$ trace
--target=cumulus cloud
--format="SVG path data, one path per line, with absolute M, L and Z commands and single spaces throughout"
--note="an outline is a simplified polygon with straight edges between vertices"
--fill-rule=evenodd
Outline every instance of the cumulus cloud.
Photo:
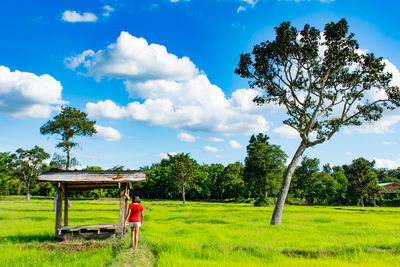
M 112 101 L 110 100 L 106 100 L 104 101 L 100 101 L 96 103 L 94 103 L 90 102 L 86 104 L 86 110 L 88 114 L 89 117 L 93 118 L 97 117 L 101 117 L 113 119 L 119 119 L 124 117 L 128 115 L 128 112 L 126 108 L 122 107 L 119 106 Z
M 110 16 L 111 13 L 115 11 L 115 8 L 114 8 L 109 5 L 104 5 L 103 8 L 103 13 L 102 15 L 106 17 Z
M 190 134 L 185 132 L 182 132 L 177 135 L 177 137 L 178 139 L 185 142 L 195 142 L 197 138 L 194 136 Z
M 126 32 L 122 31 L 115 44 L 111 44 L 105 49 L 92 54 L 90 49 L 77 56 L 68 58 L 67 65 L 78 56 L 80 62 L 86 62 L 85 66 L 88 70 L 88 74 L 99 78 L 106 76 L 126 79 L 141 80 L 187 80 L 192 78 L 199 72 L 194 64 L 186 57 L 179 58 L 171 53 L 168 53 L 166 47 L 158 44 L 150 44 L 143 38 L 138 38 Z
M 220 152 L 223 150 L 218 149 L 218 148 L 207 145 L 205 146 L 204 146 L 203 150 L 207 152 L 218 153 L 216 152 Z
M 243 148 L 243 145 L 242 145 L 236 141 L 234 140 L 230 140 L 228 144 L 228 149 L 233 149 L 235 150 Z
M 224 142 L 225 140 L 221 138 L 215 137 L 211 137 L 207 139 L 208 141 L 213 142 Z
M 287 125 L 283 125 L 279 127 L 273 129 L 272 132 L 278 135 L 279 137 L 287 139 L 295 139 L 299 137 L 299 133 L 294 129 L 291 127 Z
M 98 125 L 96 125 L 94 126 L 97 132 L 95 135 L 95 137 L 107 141 L 117 141 L 121 139 L 122 138 L 122 134 L 121 134 L 115 129 L 111 127 L 105 127 Z
M 10 69 L 4 66 L 0 66 L 0 113 L 5 113 L 12 117 L 23 118 L 48 118 L 53 110 L 57 109 L 57 105 L 65 104 L 68 103 L 62 100 L 62 87 L 59 81 L 55 80 L 52 76 L 45 74 L 38 76 L 35 74 L 27 72 L 15 71 L 10 71 Z
M 77 13 L 79 12 L 68 10 L 67 10 L 63 12 L 62 20 L 64 21 L 73 23 L 78 22 L 94 22 L 98 19 L 96 15 L 92 13 L 88 12 L 84 12 L 83 14 Z
M 375 166 L 377 168 L 381 168 L 396 169 L 400 167 L 400 158 L 392 160 L 391 159 L 387 159 L 375 158 L 374 156 L 373 161 L 374 159 L 376 163 Z
M 268 131 L 269 123 L 259 114 L 269 107 L 257 106 L 252 100 L 258 91 L 251 89 L 241 89 L 234 92 L 231 98 L 227 98 L 221 88 L 211 83 L 205 74 L 200 71 L 188 57 L 179 57 L 168 52 L 165 46 L 157 44 L 148 44 L 144 38 L 138 38 L 122 31 L 116 42 L 97 52 L 87 50 L 80 54 L 66 59 L 66 65 L 74 70 L 81 66 L 86 70 L 86 74 L 100 80 L 103 76 L 122 79 L 130 96 L 140 100 L 130 103 L 125 107 L 120 107 L 110 100 L 88 103 L 86 107 L 91 116 L 103 117 L 107 118 L 126 117 L 133 120 L 153 125 L 159 125 L 193 131 L 199 131 L 216 133 L 224 135 L 249 134 Z M 105 103 L 115 109 L 120 111 L 115 114 L 107 112 L 103 112 Z

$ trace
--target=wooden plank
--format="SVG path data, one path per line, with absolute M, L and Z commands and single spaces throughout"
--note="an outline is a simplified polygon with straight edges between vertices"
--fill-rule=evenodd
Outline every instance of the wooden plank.
M 68 226 L 61 227 L 60 231 L 61 230 L 63 231 L 68 230 L 73 230 L 90 229 L 103 229 L 116 228 L 117 226 L 117 224 L 115 223 L 110 223 L 106 224 L 102 224 L 88 225 Z
M 102 185 L 101 183 L 95 183 L 97 184 L 92 184 L 80 185 L 70 184 L 69 187 L 69 191 L 82 191 L 96 189 L 111 189 L 118 188 L 117 185 L 118 184 L 106 184 Z
M 60 230 L 62 226 L 62 210 L 63 192 L 63 185 L 61 184 L 60 183 L 57 189 L 57 198 L 56 215 L 55 230 L 55 234 L 56 238 L 61 236 L 61 232 Z
M 64 226 L 68 226 L 68 207 L 69 209 L 68 204 L 68 188 L 65 184 L 64 189 Z
M 66 182 L 104 182 L 117 183 L 124 182 L 122 183 L 131 182 L 145 182 L 146 176 L 144 171 L 137 171 L 115 172 L 98 172 L 76 171 L 64 171 L 62 172 L 53 172 L 45 173 L 40 175 L 37 180 L 40 181 Z

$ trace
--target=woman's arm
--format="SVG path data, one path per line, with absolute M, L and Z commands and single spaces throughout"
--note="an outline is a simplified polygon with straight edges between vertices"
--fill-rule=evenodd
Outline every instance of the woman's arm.
M 144 214 L 142 209 L 140 212 L 141 220 L 142 225 L 143 224 Z

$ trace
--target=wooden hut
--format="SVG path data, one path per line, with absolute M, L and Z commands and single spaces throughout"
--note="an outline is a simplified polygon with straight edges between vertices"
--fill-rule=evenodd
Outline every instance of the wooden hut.
M 55 239 L 62 240 L 78 236 L 86 238 L 103 238 L 115 236 L 118 237 L 123 237 L 124 233 L 124 226 L 126 219 L 129 197 L 129 190 L 132 189 L 132 183 L 145 182 L 146 179 L 145 172 L 139 171 L 53 171 L 39 175 L 38 181 L 57 183 L 56 217 L 55 226 Z M 86 225 L 70 226 L 68 223 L 68 194 L 72 191 L 77 191 L 97 189 L 102 188 L 108 189 L 113 188 L 118 188 L 120 199 L 119 219 L 117 223 L 113 223 L 92 225 Z M 64 224 L 62 227 L 62 219 L 63 207 L 61 206 L 64 198 Z

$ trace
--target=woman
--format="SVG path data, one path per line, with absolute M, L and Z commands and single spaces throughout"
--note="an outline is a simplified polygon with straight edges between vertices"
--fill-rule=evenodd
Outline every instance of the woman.
M 134 250 L 136 250 L 137 249 L 139 230 L 143 222 L 143 217 L 144 219 L 143 212 L 143 206 L 139 203 L 141 202 L 139 196 L 135 196 L 132 202 L 129 206 L 129 211 L 127 217 L 129 224 L 128 224 L 131 229 L 131 245 L 130 245 L 132 248 L 134 243 Z

